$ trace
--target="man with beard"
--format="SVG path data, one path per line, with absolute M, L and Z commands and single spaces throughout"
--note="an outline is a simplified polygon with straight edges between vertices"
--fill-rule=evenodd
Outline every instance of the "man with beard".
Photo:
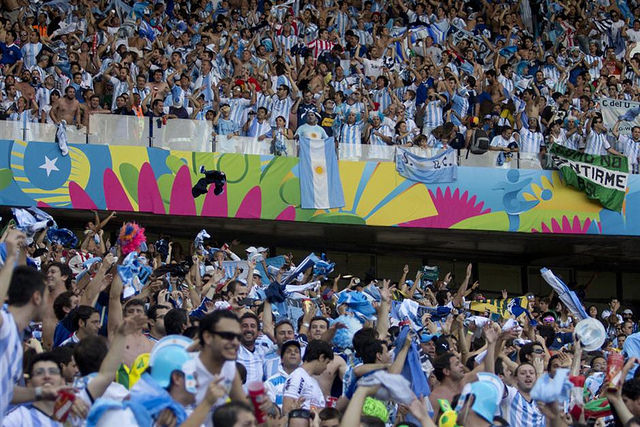
M 206 426 L 212 426 L 211 414 L 215 408 L 224 404 L 227 398 L 249 404 L 248 400 L 242 388 L 242 381 L 236 367 L 239 346 L 242 338 L 240 323 L 237 317 L 233 312 L 226 310 L 217 310 L 201 319 L 199 326 L 199 337 L 201 350 L 196 358 L 196 375 L 198 382 L 198 387 L 196 398 L 198 404 L 204 400 L 209 383 L 216 380 L 223 388 L 226 394 L 217 400 L 211 407 L 210 414 L 207 418 Z
M 519 365 L 515 372 L 516 387 L 507 386 L 508 393 L 501 405 L 505 415 L 505 419 L 509 421 L 509 425 L 517 426 L 524 425 L 536 427 L 541 427 L 546 425 L 546 420 L 536 404 L 530 397 L 530 393 L 537 379 L 536 368 L 531 364 L 526 362 Z
M 237 360 L 247 369 L 247 377 L 246 384 L 256 381 L 263 381 L 263 365 L 268 348 L 261 345 L 256 345 L 256 340 L 259 333 L 259 321 L 257 316 L 251 312 L 246 312 L 240 319 L 241 336 L 240 340 L 241 344 L 239 348 Z
M 484 336 L 487 343 L 487 353 L 482 362 L 472 372 L 467 372 L 459 357 L 452 352 L 447 352 L 437 357 L 433 363 L 434 373 L 439 383 L 432 391 L 429 399 L 433 408 L 439 408 L 439 399 L 445 399 L 451 402 L 456 395 L 460 394 L 464 385 L 477 379 L 476 372 L 483 371 L 494 373 L 494 355 L 500 327 L 496 324 L 488 323 L 483 329 Z M 525 424 L 513 424 L 516 425 L 527 425 Z
M 145 334 L 148 339 L 155 343 L 166 335 L 166 332 L 164 322 L 164 318 L 167 313 L 170 309 L 170 307 L 166 305 L 157 304 L 150 307 L 147 313 L 149 321 L 149 331 Z

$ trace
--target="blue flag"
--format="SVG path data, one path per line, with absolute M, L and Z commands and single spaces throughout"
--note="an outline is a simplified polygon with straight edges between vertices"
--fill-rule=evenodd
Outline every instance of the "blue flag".
M 339 208 L 345 206 L 343 191 L 339 173 L 337 157 L 333 138 L 328 138 L 324 140 L 320 138 L 309 138 L 300 136 L 300 159 L 299 168 L 301 195 L 301 207 L 305 209 L 322 209 Z
M 401 176 L 414 181 L 426 183 L 437 183 L 452 182 L 457 180 L 457 159 L 455 150 L 451 148 L 431 158 L 420 157 L 404 149 L 398 147 L 396 151 L 396 170 Z

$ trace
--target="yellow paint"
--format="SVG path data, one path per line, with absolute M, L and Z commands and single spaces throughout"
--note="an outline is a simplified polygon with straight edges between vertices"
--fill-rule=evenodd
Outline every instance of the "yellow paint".
M 22 153 L 12 151 L 12 155 L 20 158 L 24 159 L 24 154 Z
M 125 163 L 131 164 L 133 166 L 139 171 L 144 163 L 149 161 L 147 149 L 146 147 L 123 146 L 110 146 L 109 149 L 111 156 L 112 163 L 111 168 L 120 181 L 121 182 L 125 182 L 120 174 L 120 166 Z M 126 186 L 123 185 L 122 187 L 130 202 L 134 209 L 134 210 L 138 210 L 137 200 L 132 195 L 128 193 Z M 173 154 L 177 153 L 172 151 Z
M 415 184 L 388 202 L 366 220 L 367 225 L 374 225 L 385 226 L 391 224 L 399 224 L 423 218 L 437 215 L 437 210 L 426 188 L 423 184 Z M 379 202 L 385 196 L 388 193 L 381 193 Z
M 401 183 L 406 180 L 395 171 L 395 163 L 389 162 L 382 162 L 377 164 L 374 172 L 368 182 L 357 205 L 355 213 L 361 217 L 366 217 L 373 209 L 385 196 L 389 194 Z M 353 186 L 357 188 L 358 183 L 348 182 L 343 181 L 343 188 L 347 186 Z
M 553 171 L 551 181 L 545 176 L 541 177 L 542 186 L 532 183 L 528 192 L 522 192 L 523 198 L 528 201 L 537 200 L 541 202 L 531 210 L 536 211 L 542 210 L 547 211 L 563 211 L 571 213 L 579 212 L 582 214 L 589 214 L 592 218 L 596 218 L 603 207 L 596 201 L 591 200 L 583 193 L 572 187 L 566 186 L 562 183 L 558 172 Z M 542 199 L 542 192 L 546 189 L 552 191 L 552 197 L 548 200 Z
M 354 202 L 357 189 L 366 164 L 365 162 L 340 161 L 339 164 L 340 177 L 343 184 L 343 190 L 345 202 L 345 206 L 342 211 L 351 212 L 354 208 Z

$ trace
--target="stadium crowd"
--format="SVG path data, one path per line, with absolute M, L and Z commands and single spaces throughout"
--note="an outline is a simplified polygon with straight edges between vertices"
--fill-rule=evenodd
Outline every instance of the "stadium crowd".
M 640 77 L 640 10 L 633 0 L 564 1 L 412 0 L 363 1 L 193 1 L 53 0 L 47 1 L 5 0 L 0 25 L 0 114 L 9 119 L 88 127 L 90 116 L 95 113 L 157 117 L 159 125 L 173 118 L 211 120 L 217 135 L 249 136 L 273 145 L 273 153 L 282 153 L 283 139 L 315 131 L 346 144 L 396 145 L 438 148 L 470 148 L 475 155 L 491 150 L 502 151 L 508 161 L 515 151 L 543 154 L 546 146 L 555 143 L 592 154 L 625 154 L 629 159 L 630 169 L 637 171 L 640 128 L 620 133 L 618 127 L 605 128 L 599 110 L 598 99 L 637 100 Z
M 290 254 L 270 258 L 267 248 L 250 246 L 240 258 L 240 242 L 218 243 L 203 229 L 192 242 L 174 242 L 163 236 L 152 243 L 138 224 L 126 223 L 115 229 L 115 213 L 101 219 L 97 212 L 79 238 L 41 209 L 15 209 L 1 236 L 0 298 L 6 302 L 0 313 L 0 382 L 0 418 L 2 426 L 257 426 L 493 426 L 640 425 L 640 335 L 633 311 L 613 298 L 604 311 L 582 305 L 591 282 L 543 295 L 509 295 L 504 290 L 498 300 L 487 300 L 478 282 L 470 283 L 474 271 L 470 263 L 461 282 L 426 265 L 414 275 L 407 265 L 399 267 L 395 278 L 349 277 L 323 255 L 297 260 Z
M 89 221 L 80 241 L 41 210 L 17 211 L 2 235 L 0 282 L 0 368 L 0 418 L 3 426 L 55 425 L 268 426 L 490 426 L 640 425 L 640 336 L 633 312 L 614 298 L 602 313 L 594 306 L 582 307 L 589 284 L 574 288 L 579 304 L 570 304 L 559 295 L 502 295 L 503 304 L 487 302 L 469 269 L 460 283 L 425 268 L 415 273 L 399 265 L 397 278 L 340 278 L 340 268 L 323 258 L 282 256 L 280 265 L 270 265 L 265 248 L 250 247 L 241 258 L 239 245 L 213 241 L 201 232 L 188 249 L 166 239 L 145 242 L 143 229 L 126 223 L 115 237 L 105 234 L 114 215 Z M 87 127 L 91 113 L 146 116 L 163 121 L 181 117 L 213 121 L 218 136 L 247 135 L 277 146 L 281 139 L 316 132 L 353 144 L 470 148 L 476 153 L 490 151 L 539 153 L 553 143 L 595 154 L 624 154 L 637 169 L 640 127 L 627 136 L 604 126 L 597 100 L 601 97 L 638 101 L 640 10 L 633 1 L 424 1 L 252 1 L 150 2 L 54 0 L 47 2 L 4 0 L 0 12 L 0 107 L 4 118 Z M 574 329 L 583 316 L 603 326 L 605 341 L 594 346 L 592 337 L 576 337 Z

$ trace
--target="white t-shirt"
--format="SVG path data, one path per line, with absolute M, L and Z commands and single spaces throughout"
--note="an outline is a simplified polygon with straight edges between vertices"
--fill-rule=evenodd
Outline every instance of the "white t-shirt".
M 296 400 L 301 397 L 305 399 L 301 409 L 310 410 L 316 408 L 324 408 L 326 402 L 322 391 L 318 382 L 303 369 L 303 367 L 299 367 L 291 373 L 285 384 L 283 396 Z
M 212 416 L 214 409 L 226 403 L 229 394 L 236 374 L 236 361 L 226 361 L 223 365 L 219 375 L 223 378 L 220 384 L 226 391 L 226 395 L 222 397 L 212 406 L 209 414 L 206 419 L 206 426 L 212 427 Z M 196 398 L 196 404 L 201 403 L 204 399 L 208 386 L 214 379 L 214 375 L 208 371 L 200 359 L 199 353 L 195 358 L 196 366 L 197 389 Z

